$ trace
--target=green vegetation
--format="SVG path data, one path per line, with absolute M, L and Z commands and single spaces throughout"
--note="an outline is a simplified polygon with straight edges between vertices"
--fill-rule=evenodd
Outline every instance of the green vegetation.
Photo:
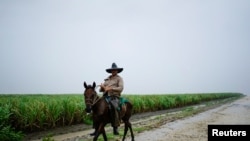
M 53 128 L 58 127 L 67 126 L 80 123 L 86 123 L 91 124 L 91 116 L 85 113 L 85 105 L 83 95 L 78 94 L 46 95 L 39 94 L 29 95 L 28 94 L 24 95 L 15 94 L 11 95 L 2 94 L 0 97 L 0 110 L 1 114 L 0 121 L 0 136 L 6 135 L 11 136 L 8 134 L 16 133 L 16 135 L 21 135 L 21 132 L 14 132 L 14 129 L 18 131 L 27 132 L 39 131 Z M 202 93 L 198 94 L 177 94 L 147 95 L 122 95 L 127 99 L 133 104 L 133 113 L 139 113 L 181 107 L 196 104 L 207 101 L 219 99 L 223 99 L 231 97 L 238 97 L 243 96 L 243 94 L 237 93 Z M 8 131 L 4 130 L 8 127 Z M 4 117 L 1 115 L 5 115 Z M 46 139 L 49 140 L 50 138 Z
M 15 131 L 15 129 L 11 127 L 11 124 L 9 122 L 9 118 L 11 114 L 10 111 L 10 106 L 8 105 L 4 105 L 6 106 L 0 106 L 0 140 L 3 141 L 19 141 L 23 139 L 24 135 L 19 131 Z
M 214 100 L 219 99 L 223 99 L 231 97 L 235 97 L 242 96 L 242 94 L 238 93 L 202 93 L 198 94 L 174 94 L 154 95 L 125 95 L 123 96 L 133 103 L 134 113 L 139 113 L 152 111 L 168 109 L 180 107 L 197 104 L 202 102 Z

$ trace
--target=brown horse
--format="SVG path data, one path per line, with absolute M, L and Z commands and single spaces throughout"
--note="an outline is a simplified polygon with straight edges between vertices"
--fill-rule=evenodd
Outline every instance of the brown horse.
M 106 124 L 111 123 L 110 111 L 108 102 L 106 101 L 104 97 L 100 97 L 98 96 L 96 90 L 95 92 L 96 84 L 97 83 L 93 82 L 93 85 L 87 85 L 85 81 L 84 83 L 84 89 L 85 87 L 84 96 L 85 101 L 86 109 L 85 109 L 87 113 L 93 112 L 93 124 L 96 132 L 94 137 L 93 141 L 97 141 L 98 138 L 100 134 L 102 134 L 105 141 L 107 141 L 107 137 L 106 135 L 105 128 Z M 134 141 L 134 136 L 132 128 L 132 126 L 129 120 L 132 114 L 132 109 L 133 107 L 131 103 L 130 102 L 126 102 L 122 108 L 120 115 L 121 115 L 121 118 L 125 125 L 123 137 L 122 141 L 123 140 L 124 141 L 128 130 L 129 128 L 130 130 L 132 141 Z

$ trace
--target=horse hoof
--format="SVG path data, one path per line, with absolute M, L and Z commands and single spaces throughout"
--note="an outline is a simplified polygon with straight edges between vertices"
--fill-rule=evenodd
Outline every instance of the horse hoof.
M 91 136 L 95 136 L 96 133 L 94 132 L 89 134 Z

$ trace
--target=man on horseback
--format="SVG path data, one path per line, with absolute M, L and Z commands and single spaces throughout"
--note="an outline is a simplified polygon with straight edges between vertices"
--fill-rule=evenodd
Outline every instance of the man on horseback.
M 113 62 L 111 68 L 106 69 L 106 72 L 111 73 L 104 81 L 104 83 L 100 85 L 100 92 L 104 92 L 104 95 L 108 100 L 111 106 L 111 123 L 115 135 L 119 135 L 118 128 L 119 125 L 120 127 L 120 119 L 118 111 L 119 107 L 119 99 L 123 90 L 124 87 L 123 78 L 117 74 L 123 71 L 123 68 L 118 68 L 116 64 L 114 63 Z

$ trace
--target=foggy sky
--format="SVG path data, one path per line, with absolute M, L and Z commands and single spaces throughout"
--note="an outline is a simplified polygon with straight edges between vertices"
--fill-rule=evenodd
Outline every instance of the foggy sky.
M 56 0 L 35 1 L 31 0 L 11 0 L 9 1 L 0 1 L 0 93 L 82 93 L 84 80 L 90 84 L 94 81 L 99 85 L 109 74 L 104 70 L 111 67 L 112 62 L 125 69 L 120 75 L 124 78 L 124 94 L 156 94 L 226 92 L 238 92 L 250 95 L 250 62 L 250 22 L 250 1 L 246 0 L 134 0 L 120 1 L 110 0 L 106 1 Z

